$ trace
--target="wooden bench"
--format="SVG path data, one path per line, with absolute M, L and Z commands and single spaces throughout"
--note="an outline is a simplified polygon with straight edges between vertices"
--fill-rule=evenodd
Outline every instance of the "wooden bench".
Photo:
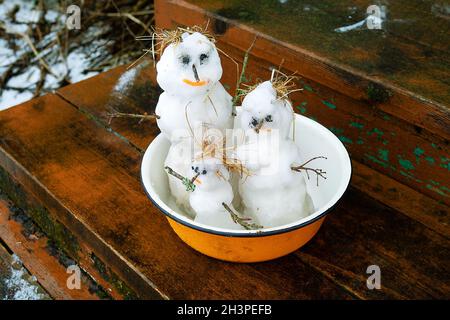
M 153 111 L 159 94 L 152 63 L 147 62 L 127 92 L 114 91 L 120 76 L 126 71 L 125 67 L 118 68 L 7 110 L 0 112 L 0 188 L 19 206 L 23 208 L 52 240 L 86 270 L 95 270 L 100 276 L 106 273 L 115 290 L 124 298 L 169 299 L 335 299 L 450 298 L 448 206 L 445 201 L 432 197 L 414 184 L 404 182 L 400 175 L 387 175 L 383 167 L 362 161 L 360 149 L 349 147 L 352 153 L 354 170 L 351 187 L 335 210 L 328 216 L 318 234 L 303 248 L 285 257 L 269 262 L 250 264 L 227 263 L 206 257 L 187 246 L 174 234 L 163 215 L 147 198 L 140 184 L 139 170 L 143 151 L 158 133 L 155 123 L 126 118 L 109 119 L 108 112 L 113 108 L 121 112 L 141 113 Z M 339 124 L 341 115 L 353 108 L 365 109 L 355 103 L 347 106 L 337 98 L 335 102 L 340 113 L 325 115 L 335 109 L 324 106 L 322 98 L 307 93 L 299 99 L 307 99 L 312 111 L 323 115 L 327 126 L 333 126 L 333 118 Z M 410 124 L 401 125 L 389 124 L 400 134 L 388 141 L 396 147 L 410 147 L 411 139 L 424 139 L 421 134 L 409 132 Z M 381 268 L 381 290 L 369 290 L 366 285 L 367 269 L 372 264 Z M 171 11 L 176 19 L 194 19 L 196 12 L 205 12 L 181 1 L 163 2 L 158 0 L 156 10 L 163 10 L 165 5 L 184 5 L 193 10 L 183 16 L 177 11 Z M 249 74 L 259 75 L 267 73 L 269 63 L 253 55 L 254 62 Z M 383 114 L 366 110 L 365 124 L 374 124 Z M 219 44 L 241 59 L 243 52 L 220 40 Z M 379 135 L 374 131 L 367 141 L 369 151 Z M 235 77 L 228 65 L 224 75 L 225 82 Z M 156 20 L 161 27 L 165 25 L 160 11 Z M 243 35 L 242 39 L 253 39 L 250 35 Z M 442 179 L 448 179 L 448 175 L 440 173 Z M 260 53 L 257 42 L 254 53 Z M 294 102 L 300 103 L 298 96 L 294 96 Z

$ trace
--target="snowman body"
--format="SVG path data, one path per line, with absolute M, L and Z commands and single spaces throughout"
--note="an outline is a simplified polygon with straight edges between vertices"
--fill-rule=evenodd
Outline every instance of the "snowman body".
M 205 36 L 196 32 L 191 34 L 185 33 L 179 43 L 172 43 L 165 49 L 157 65 L 157 82 L 164 91 L 160 96 L 155 112 L 160 117 L 157 121 L 158 126 L 163 134 L 172 142 L 189 135 L 192 127 L 200 123 L 214 124 L 216 128 L 223 129 L 232 128 L 233 123 L 232 112 L 232 98 L 226 91 L 219 81 L 222 75 L 222 69 L 219 56 L 214 44 Z
M 300 164 L 301 160 L 299 148 L 289 136 L 290 128 L 293 118 L 293 112 L 290 103 L 286 100 L 279 100 L 270 82 L 266 81 L 249 93 L 244 100 L 241 120 L 241 126 L 246 132 L 245 142 L 237 148 L 236 156 L 251 173 L 240 180 L 239 187 L 239 192 L 245 214 L 255 216 L 260 224 L 267 228 L 280 226 L 300 220 L 313 212 L 313 204 L 307 190 L 303 174 L 292 170 L 291 167 Z
M 181 175 L 189 178 L 191 173 L 190 169 L 192 160 L 192 153 L 191 149 L 193 143 L 192 138 L 188 137 L 179 140 L 171 144 L 165 162 L 165 167 L 169 167 Z M 189 191 L 186 190 L 186 186 L 180 182 L 180 180 L 169 174 L 168 175 L 169 188 L 177 206 L 185 212 L 189 217 L 194 218 L 195 214 L 190 205 L 189 200 Z
M 277 143 L 266 141 L 266 142 L 260 140 L 258 143 L 259 155 L 260 159 L 250 160 L 253 162 L 245 165 L 251 170 L 250 176 L 242 178 L 239 184 L 239 192 L 244 210 L 245 215 L 251 215 L 256 217 L 259 223 L 266 228 L 275 227 L 291 223 L 299 220 L 309 215 L 313 210 L 313 205 L 311 199 L 308 194 L 304 177 L 302 173 L 291 170 L 291 167 L 299 162 L 300 155 L 298 148 L 293 141 L 286 139 L 281 140 Z M 245 147 L 241 146 L 238 150 L 238 157 L 245 158 L 242 154 Z
M 233 120 L 231 116 L 231 97 L 226 91 L 221 83 L 217 82 L 211 89 L 210 93 L 207 95 L 182 96 L 165 92 L 160 95 L 155 111 L 160 117 L 157 121 L 157 124 L 163 134 L 172 142 L 176 142 L 186 137 L 192 136 L 192 129 L 202 124 L 211 125 L 223 131 L 233 126 Z
M 228 170 L 222 165 L 218 163 L 216 159 L 207 159 L 200 162 L 194 162 L 191 168 L 192 172 L 200 174 L 194 183 L 196 184 L 196 188 L 189 196 L 190 205 L 195 213 L 195 222 L 201 223 L 209 226 L 237 230 L 244 230 L 242 226 L 234 222 L 231 217 L 229 212 L 224 208 L 223 203 L 224 203 L 233 210 L 232 202 L 233 200 L 233 191 L 230 183 L 228 180 L 230 177 Z

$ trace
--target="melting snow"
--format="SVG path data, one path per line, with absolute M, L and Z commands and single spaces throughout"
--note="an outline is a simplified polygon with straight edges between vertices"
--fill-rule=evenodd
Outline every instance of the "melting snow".
M 36 285 L 31 283 L 24 278 L 29 276 L 26 270 L 23 268 L 22 263 L 16 254 L 11 257 L 13 258 L 10 277 L 4 280 L 6 286 L 10 292 L 14 292 L 14 295 L 6 297 L 7 300 L 40 300 L 48 298 L 46 295 L 39 292 L 39 287 Z M 35 277 L 32 277 L 32 281 L 36 282 Z

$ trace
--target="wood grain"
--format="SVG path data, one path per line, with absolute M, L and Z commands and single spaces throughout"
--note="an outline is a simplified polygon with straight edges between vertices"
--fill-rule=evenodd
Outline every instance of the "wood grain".
M 351 189 L 337 208 L 330 215 L 314 240 L 298 252 L 274 261 L 254 264 L 231 264 L 211 259 L 189 248 L 172 232 L 164 217 L 145 196 L 139 182 L 139 164 L 141 157 L 139 150 L 123 139 L 126 132 L 111 132 L 89 114 L 58 96 L 49 95 L 0 113 L 0 163 L 19 183 L 45 203 L 50 212 L 133 288 L 140 297 L 153 298 L 157 296 L 178 299 L 213 298 L 258 299 L 274 298 L 295 299 L 349 299 L 437 297 L 443 298 L 448 295 L 448 279 L 442 277 L 448 267 L 448 238 L 396 210 L 387 208 L 361 192 Z M 369 264 L 380 264 L 385 278 L 382 291 L 369 290 L 365 287 L 366 269 Z M 75 92 L 78 85 L 83 93 L 86 87 L 79 84 L 70 89 Z M 97 94 L 102 92 L 101 86 L 97 85 Z M 395 276 L 402 271 L 404 276 Z

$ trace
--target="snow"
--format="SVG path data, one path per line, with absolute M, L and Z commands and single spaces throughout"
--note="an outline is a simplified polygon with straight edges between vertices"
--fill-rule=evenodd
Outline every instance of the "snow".
M 43 88 L 43 93 L 52 91 L 61 87 L 61 81 L 65 78 L 73 83 L 81 81 L 100 73 L 96 71 L 88 71 L 90 59 L 105 54 L 107 40 L 101 39 L 87 42 L 83 48 L 70 48 L 66 61 L 62 57 L 58 47 L 50 44 L 55 41 L 59 31 L 65 28 L 65 14 L 48 8 L 44 19 L 51 23 L 51 31 L 38 43 L 33 43 L 40 53 L 37 57 L 33 55 L 29 67 L 23 70 L 21 74 L 17 74 L 8 80 L 4 88 L 0 88 L 0 111 L 24 102 L 32 98 L 40 78 L 40 59 L 45 59 L 51 70 L 46 76 Z M 41 13 L 38 9 L 35 2 L 23 0 L 0 1 L 0 17 L 2 17 L 2 23 L 7 33 L 18 34 L 26 34 L 41 17 Z M 8 68 L 21 58 L 25 52 L 31 52 L 29 45 L 19 37 L 12 43 L 0 38 L 0 79 L 8 69 Z M 107 25 L 91 26 L 91 27 L 82 34 L 89 40 L 101 34 L 110 27 Z M 10 20 L 9 13 L 16 7 L 20 8 L 15 15 L 15 21 Z M 89 56 L 84 52 L 90 52 Z M 14 44 L 14 48 L 10 46 Z
M 137 68 L 133 68 L 129 70 L 122 74 L 114 88 L 114 91 L 121 92 L 119 93 L 124 93 L 129 90 L 132 86 L 134 82 L 137 75 Z
M 36 283 L 36 277 L 31 277 L 31 281 L 27 281 L 25 278 L 29 276 L 27 271 L 23 268 L 22 263 L 17 255 L 12 255 L 12 265 L 10 269 L 10 276 L 4 280 L 4 283 L 9 292 L 14 292 L 14 295 L 10 297 L 7 297 L 7 299 L 12 300 L 42 300 L 47 298 L 46 295 L 39 292 L 39 287 L 32 282 Z

